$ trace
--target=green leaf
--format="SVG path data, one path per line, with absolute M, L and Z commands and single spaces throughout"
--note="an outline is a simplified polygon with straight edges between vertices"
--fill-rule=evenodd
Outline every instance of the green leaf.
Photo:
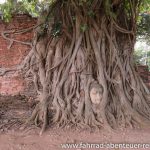
M 86 24 L 84 24 L 80 26 L 81 31 L 84 32 L 88 29 L 88 25 Z

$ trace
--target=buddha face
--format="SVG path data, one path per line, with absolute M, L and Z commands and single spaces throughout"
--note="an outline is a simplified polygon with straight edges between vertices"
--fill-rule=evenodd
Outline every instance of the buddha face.
M 103 96 L 103 88 L 99 85 L 95 85 L 91 87 L 90 91 L 90 95 L 91 101 L 92 103 L 97 105 L 100 104 L 101 101 Z

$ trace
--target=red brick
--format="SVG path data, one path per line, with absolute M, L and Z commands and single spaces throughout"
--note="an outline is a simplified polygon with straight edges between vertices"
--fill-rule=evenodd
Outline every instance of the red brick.
M 0 35 L 0 67 L 5 68 L 11 68 L 17 65 L 19 65 L 29 50 L 30 49 L 29 46 L 24 45 L 19 43 L 14 42 L 11 48 L 9 50 L 8 47 L 10 43 L 10 42 L 4 39 Z M 17 74 L 9 74 L 2 77 L 0 77 L 0 94 L 9 95 L 13 95 L 17 94 L 21 92 L 25 89 L 27 85 L 23 79 Z M 14 16 L 10 23 L 5 23 L 0 20 L 0 32 L 7 30 L 8 30 L 17 29 L 15 30 L 24 29 L 33 26 L 36 24 L 37 20 L 30 17 L 26 15 L 21 15 L 17 16 Z M 30 31 L 30 32 L 24 34 L 16 35 L 10 35 L 9 37 L 22 41 L 32 41 L 33 36 L 33 32 Z

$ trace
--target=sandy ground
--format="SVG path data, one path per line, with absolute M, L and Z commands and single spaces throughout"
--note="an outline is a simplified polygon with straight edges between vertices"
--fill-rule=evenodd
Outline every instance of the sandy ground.
M 109 143 L 107 144 L 113 143 L 117 144 L 118 143 L 126 144 L 130 143 L 135 144 L 141 144 L 140 146 L 144 146 L 142 144 L 150 144 L 150 129 L 136 129 L 132 130 L 130 129 L 122 130 L 114 132 L 102 131 L 92 132 L 88 130 L 61 129 L 51 128 L 44 132 L 42 136 L 39 135 L 40 129 L 38 128 L 32 128 L 32 126 L 28 128 L 22 129 L 22 122 L 25 118 L 22 117 L 27 117 L 31 115 L 32 110 L 34 107 L 32 102 L 29 103 L 27 99 L 23 97 L 18 96 L 14 97 L 0 97 L 0 150 L 63 150 L 62 145 L 60 144 L 72 144 L 70 143 L 77 144 L 73 146 L 78 146 L 78 148 L 67 148 L 73 150 L 94 150 L 101 149 L 120 150 L 126 148 L 113 148 L 102 148 L 104 143 Z M 146 150 L 150 150 L 149 146 Z M 140 147 L 139 150 L 144 149 Z M 82 148 L 80 147 L 82 142 Z M 131 149 L 137 149 L 139 148 L 133 148 Z M 95 145 L 88 145 L 93 144 Z M 130 150 L 131 148 L 127 149 Z
M 76 143 L 80 144 L 81 142 L 84 143 L 92 143 L 96 144 L 111 143 L 129 143 L 140 144 L 138 143 L 144 144 L 149 143 L 150 145 L 150 131 L 149 129 L 141 130 L 133 130 L 119 131 L 115 133 L 110 133 L 102 131 L 100 131 L 96 133 L 92 133 L 88 131 L 78 131 L 58 129 L 50 129 L 45 132 L 42 136 L 38 135 L 39 131 L 38 129 L 34 130 L 26 131 L 10 131 L 4 134 L 0 134 L 0 150 L 61 150 L 63 149 L 61 145 L 61 144 L 68 143 Z M 88 150 L 88 148 L 69 148 L 72 150 Z M 115 150 L 119 150 L 122 148 L 107 148 L 109 149 Z M 90 150 L 96 150 L 96 148 L 90 148 L 92 149 Z M 146 149 L 150 150 L 150 147 Z M 144 148 L 138 148 L 141 150 Z M 97 148 L 98 149 L 103 149 L 101 148 Z M 106 148 L 102 148 L 105 149 L 107 149 Z M 132 148 L 135 149 L 137 148 Z

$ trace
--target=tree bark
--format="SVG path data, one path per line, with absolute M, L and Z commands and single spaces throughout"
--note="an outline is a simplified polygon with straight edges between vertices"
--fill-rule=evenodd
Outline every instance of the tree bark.
M 138 10 L 138 6 L 139 1 L 127 1 L 123 0 L 118 2 L 117 4 L 112 1 L 95 0 L 89 1 L 68 0 L 64 2 L 54 2 L 53 17 L 54 22 L 49 22 L 50 12 L 47 16 L 41 27 L 36 31 L 33 51 L 33 55 L 30 59 L 34 58 L 37 63 L 33 66 L 32 61 L 29 61 L 30 71 L 33 75 L 35 84 L 40 101 L 29 120 L 36 122 L 41 119 L 43 123 L 42 132 L 44 131 L 48 123 L 48 112 L 50 111 L 52 115 L 52 118 L 50 122 L 62 127 L 70 125 L 70 126 L 113 129 L 111 128 L 133 127 L 140 125 L 144 126 L 149 124 L 150 116 L 150 102 L 148 98 L 149 92 L 144 85 L 136 71 L 133 60 L 133 56 L 136 28 L 136 16 L 139 13 L 131 10 Z M 91 98 L 90 93 L 93 88 L 95 92 Z M 97 105 L 91 101 L 92 98 L 97 101 Z M 42 113 L 42 119 L 39 117 Z

